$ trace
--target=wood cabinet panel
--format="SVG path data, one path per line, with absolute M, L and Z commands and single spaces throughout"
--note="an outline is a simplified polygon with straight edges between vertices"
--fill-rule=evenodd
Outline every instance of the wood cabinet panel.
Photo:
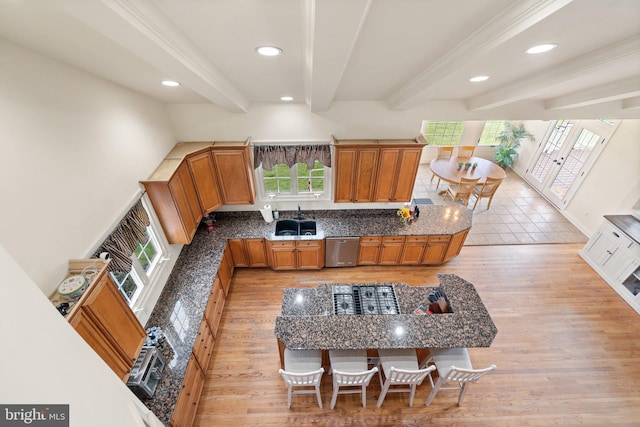
M 297 267 L 299 269 L 320 269 L 324 267 L 325 261 L 325 249 L 324 240 L 319 240 L 315 241 L 296 241 Z
M 169 243 L 176 244 L 186 244 L 190 243 L 196 231 L 203 214 L 193 181 L 187 165 L 181 162 L 172 175 L 166 180 L 146 181 L 142 182 L 148 194 L 155 211 L 160 221 Z
M 229 239 L 227 242 L 228 248 L 230 249 L 234 263 L 235 267 L 249 267 L 249 262 L 245 247 L 244 239 Z
M 395 200 L 394 192 L 397 179 L 400 154 L 401 150 L 400 148 L 380 149 L 380 162 L 379 160 L 377 183 L 374 196 L 373 201 L 378 202 L 389 202 Z
M 416 265 L 422 263 L 423 256 L 427 243 L 428 239 L 415 239 L 414 236 L 407 236 L 407 239 L 404 244 L 400 258 L 400 264 L 405 265 Z
M 404 244 L 404 236 L 384 236 L 381 243 L 379 261 L 378 259 L 378 264 L 383 265 L 395 265 L 399 263 L 400 257 Z
M 382 236 L 367 236 L 365 237 L 360 237 L 359 245 L 358 258 L 357 265 L 377 265 L 379 257 L 382 240 Z
M 146 332 L 125 301 L 107 273 L 103 271 L 92 285 L 92 291 L 69 320 L 71 324 L 92 348 L 99 354 L 121 379 L 126 380 L 146 337 Z
M 445 262 L 459 255 L 468 234 L 469 230 L 467 229 L 453 235 L 450 240 L 447 250 L 444 257 L 443 262 Z
M 228 296 L 229 289 L 234 267 L 233 265 L 233 261 L 231 257 L 231 252 L 228 245 L 223 254 L 217 273 L 217 277 L 224 292 L 225 296 Z
M 422 261 L 422 264 L 442 264 L 444 261 L 444 257 L 448 247 L 451 236 L 430 236 L 424 254 Z
M 186 160 L 193 179 L 202 212 L 208 213 L 213 211 L 222 205 L 222 200 L 217 179 L 214 168 L 213 158 L 210 149 L 203 152 L 187 157 Z
M 245 245 L 247 253 L 250 268 L 251 267 L 265 267 L 269 266 L 269 264 L 266 252 L 266 247 L 265 240 L 261 238 L 256 238 L 254 239 L 245 239 Z
M 377 177 L 377 166 L 379 150 L 374 148 L 372 149 L 362 149 L 358 150 L 354 193 L 353 202 L 370 202 L 373 198 L 373 194 Z
M 296 269 L 296 249 L 294 241 L 280 241 L 276 242 L 268 242 L 271 268 L 275 270 L 287 270 Z
M 349 202 L 353 200 L 353 193 L 355 182 L 355 176 L 357 153 L 356 149 L 340 149 L 336 148 L 335 152 L 336 156 L 336 170 L 334 198 L 334 202 Z
M 422 147 L 418 148 L 406 148 L 401 150 L 399 154 L 399 163 L 395 180 L 395 184 L 392 201 L 399 202 L 409 202 L 412 198 L 415 181 L 417 175 L 420 159 L 422 152 Z
M 224 203 L 225 204 L 253 204 L 255 197 L 255 189 L 253 181 L 253 176 L 248 144 L 240 147 L 232 147 L 218 148 L 215 145 L 212 152 L 218 180 Z
M 200 397 L 204 383 L 205 377 L 198 364 L 195 358 L 192 354 L 188 363 L 179 395 L 171 418 L 170 425 L 174 427 L 191 427 L 194 421 Z
M 218 328 L 220 323 L 226 300 L 223 290 L 218 279 L 216 277 L 205 312 L 205 318 L 214 337 L 217 335 Z
M 193 349 L 193 354 L 198 362 L 203 371 L 206 371 L 211 357 L 214 343 L 214 337 L 205 318 L 203 318 L 197 334 Z

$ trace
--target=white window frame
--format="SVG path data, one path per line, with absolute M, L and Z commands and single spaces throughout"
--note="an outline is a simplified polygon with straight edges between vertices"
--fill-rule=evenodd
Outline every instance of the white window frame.
M 138 301 L 143 300 L 142 295 L 148 293 L 157 280 L 160 273 L 159 265 L 167 259 L 168 250 L 166 245 L 159 236 L 163 236 L 159 232 L 159 224 L 157 224 L 154 217 L 151 213 L 148 203 L 143 196 L 142 203 L 148 214 L 150 219 L 150 224 L 147 228 L 147 232 L 157 252 L 147 271 L 145 271 L 135 254 L 131 253 L 132 264 L 132 268 L 127 274 L 130 276 L 137 286 L 136 290 L 130 298 L 124 295 L 121 289 L 121 284 L 112 277 L 116 285 L 130 307 L 133 309 Z
M 264 184 L 263 168 L 260 166 L 254 170 L 254 176 L 256 184 L 256 193 L 257 199 L 261 202 L 271 202 L 275 200 L 286 202 L 324 201 L 332 201 L 333 184 L 332 173 L 332 168 L 325 165 L 324 170 L 325 185 L 323 192 L 308 192 L 291 194 L 287 193 L 267 193 Z M 327 141 L 286 142 L 276 141 L 252 141 L 261 144 L 281 145 L 294 144 L 298 145 L 313 144 L 328 144 Z M 295 169 L 295 179 L 292 172 L 291 182 L 292 190 L 295 186 L 297 192 L 297 166 Z

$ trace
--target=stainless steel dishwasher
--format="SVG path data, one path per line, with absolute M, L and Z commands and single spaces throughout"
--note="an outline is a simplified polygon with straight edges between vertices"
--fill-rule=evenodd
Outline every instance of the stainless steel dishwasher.
M 345 237 L 341 238 L 332 237 L 326 238 L 325 245 L 326 249 L 325 258 L 325 267 L 341 267 L 356 266 L 357 262 L 359 242 L 359 237 Z

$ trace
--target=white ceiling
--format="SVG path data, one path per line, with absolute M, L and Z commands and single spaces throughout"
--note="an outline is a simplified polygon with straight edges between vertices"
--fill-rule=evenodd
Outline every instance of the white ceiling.
M 213 103 L 233 112 L 247 111 L 253 103 L 277 103 L 282 95 L 290 95 L 314 111 L 326 111 L 336 101 L 379 101 L 392 110 L 411 109 L 435 101 L 457 101 L 470 111 L 482 111 L 528 101 L 546 109 L 558 109 L 558 117 L 569 117 L 572 108 L 605 104 L 609 118 L 633 110 L 640 118 L 640 0 L 197 0 L 0 0 L 0 36 L 167 103 Z M 254 52 L 257 45 L 272 44 L 284 49 L 280 57 L 263 57 Z M 525 49 L 540 43 L 558 43 L 558 47 L 547 54 L 527 55 Z M 162 79 L 175 79 L 183 84 L 176 89 L 159 85 Z M 490 79 L 482 83 L 469 83 L 469 77 L 489 74 Z

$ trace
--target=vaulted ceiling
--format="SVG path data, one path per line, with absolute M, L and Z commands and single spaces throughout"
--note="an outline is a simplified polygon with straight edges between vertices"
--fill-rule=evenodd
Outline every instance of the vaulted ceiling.
M 492 110 L 516 103 L 529 103 L 545 110 L 557 110 L 559 117 L 569 117 L 572 110 L 600 104 L 611 118 L 618 113 L 640 117 L 640 0 L 199 0 L 0 0 L 0 36 L 167 103 L 212 103 L 232 112 L 246 112 L 253 103 L 279 103 L 284 94 L 320 113 L 339 101 L 374 101 L 383 103 L 389 110 L 408 110 L 432 102 L 456 102 L 468 111 Z M 277 57 L 264 57 L 255 53 L 256 46 L 275 45 L 284 51 Z M 544 43 L 558 44 L 551 52 L 534 55 L 524 53 L 529 47 Z M 179 88 L 165 88 L 159 83 L 166 78 L 181 82 Z M 485 82 L 471 83 L 469 78 L 479 75 L 490 76 Z

